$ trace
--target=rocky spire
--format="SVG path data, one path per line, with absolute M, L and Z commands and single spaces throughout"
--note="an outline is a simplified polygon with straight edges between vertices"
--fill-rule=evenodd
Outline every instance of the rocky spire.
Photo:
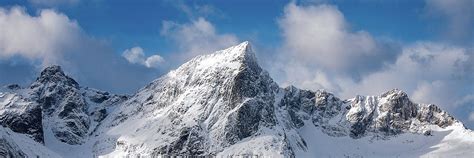
M 33 88 L 36 86 L 40 86 L 37 84 L 42 84 L 53 83 L 58 84 L 58 82 L 62 82 L 60 83 L 77 88 L 79 88 L 79 86 L 77 82 L 73 79 L 66 75 L 65 74 L 60 66 L 56 65 L 52 65 L 52 66 L 47 67 L 41 72 L 39 77 L 37 78 L 35 83 L 33 83 L 31 87 Z

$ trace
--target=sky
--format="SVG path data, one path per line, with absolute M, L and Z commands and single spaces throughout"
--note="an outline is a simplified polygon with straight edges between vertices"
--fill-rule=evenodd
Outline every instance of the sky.
M 329 1 L 324 0 L 302 1 L 249 1 L 206 1 L 138 0 L 134 1 L 120 0 L 1 0 L 0 5 L 0 85 L 15 83 L 28 86 L 45 66 L 61 65 L 66 73 L 83 85 L 117 93 L 133 93 L 148 83 L 175 68 L 195 56 L 226 48 L 244 41 L 250 41 L 260 63 L 281 86 L 294 85 L 303 89 L 325 89 L 343 98 L 351 98 L 357 95 L 378 95 L 394 88 L 406 91 L 414 102 L 437 104 L 465 123 L 471 129 L 474 125 L 474 0 L 405 0 L 383 1 L 379 0 Z

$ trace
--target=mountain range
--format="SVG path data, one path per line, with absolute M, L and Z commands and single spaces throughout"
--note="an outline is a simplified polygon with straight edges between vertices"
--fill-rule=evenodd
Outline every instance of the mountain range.
M 471 157 L 474 153 L 474 132 L 465 128 L 462 123 L 436 105 L 413 103 L 405 92 L 395 89 L 376 96 L 358 96 L 348 99 L 342 99 L 325 90 L 304 90 L 292 86 L 281 88 L 258 63 L 256 56 L 248 42 L 244 42 L 238 45 L 206 55 L 197 56 L 176 69 L 150 83 L 131 95 L 120 95 L 82 86 L 69 76 L 58 66 L 50 66 L 44 69 L 36 80 L 28 87 L 15 84 L 4 86 L 0 92 L 0 157 L 156 157 L 179 156 L 231 157 L 407 157 Z

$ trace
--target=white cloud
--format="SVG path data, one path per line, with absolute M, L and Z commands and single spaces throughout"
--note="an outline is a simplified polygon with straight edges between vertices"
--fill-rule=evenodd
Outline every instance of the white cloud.
M 123 57 L 127 59 L 130 63 L 139 64 L 145 63 L 144 62 L 144 56 L 143 49 L 140 47 L 133 47 L 133 48 L 125 50 L 122 54 Z
M 305 6 L 298 6 L 293 3 L 291 3 L 285 7 L 284 16 L 279 20 L 279 24 L 282 29 L 286 47 L 290 50 L 291 55 L 306 62 L 316 63 L 321 67 L 339 70 L 345 70 L 353 66 L 365 58 L 375 55 L 376 43 L 369 33 L 363 31 L 351 32 L 348 27 L 343 15 L 336 7 L 329 5 Z
M 238 43 L 238 39 L 235 35 L 231 34 L 218 34 L 214 26 L 208 21 L 201 17 L 188 23 L 184 24 L 180 24 L 170 21 L 164 21 L 162 26 L 161 35 L 170 39 L 176 44 L 180 50 L 180 54 L 182 59 L 188 59 L 197 55 L 211 53 L 218 50 L 234 45 Z
M 162 64 L 164 63 L 164 59 L 160 56 L 158 55 L 154 55 L 147 57 L 146 58 L 143 49 L 140 47 L 134 47 L 129 49 L 128 49 L 123 52 L 122 55 L 125 59 L 131 63 L 136 64 L 140 64 L 145 66 L 149 68 L 157 68 Z
M 24 9 L 20 7 L 15 7 L 8 9 L 0 8 L 0 57 L 7 58 L 18 55 L 34 60 L 41 60 L 45 64 L 49 64 L 54 63 L 61 59 L 61 56 L 64 50 L 72 48 L 79 38 L 80 38 L 81 30 L 75 21 L 71 20 L 66 16 L 51 10 L 41 10 L 37 17 L 32 17 L 26 13 Z
M 151 55 L 153 56 L 149 56 L 145 61 L 145 65 L 150 68 L 155 68 L 159 67 L 163 62 L 164 64 L 164 60 L 161 56 L 157 55 Z

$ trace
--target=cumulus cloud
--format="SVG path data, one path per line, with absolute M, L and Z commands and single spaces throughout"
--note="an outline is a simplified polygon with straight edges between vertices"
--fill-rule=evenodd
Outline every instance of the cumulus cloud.
M 125 59 L 131 63 L 136 64 L 140 64 L 145 66 L 149 68 L 157 68 L 165 61 L 161 56 L 157 55 L 152 55 L 146 58 L 143 49 L 140 47 L 134 47 L 129 49 L 128 49 L 123 52 L 122 55 Z
M 295 53 L 295 56 L 302 60 L 308 59 L 325 67 L 340 69 L 346 68 L 352 64 L 353 59 L 373 54 L 376 47 L 375 41 L 372 38 L 366 31 L 351 32 L 349 31 L 343 15 L 334 6 L 326 5 L 309 6 L 305 7 L 295 5 L 294 3 L 290 3 L 285 9 L 283 18 L 278 21 L 282 29 L 286 44 L 287 47 L 292 50 L 291 53 Z
M 284 38 L 285 46 L 288 56 L 295 58 L 300 62 L 303 61 L 311 66 L 326 69 L 330 69 L 335 72 L 344 73 L 355 75 L 369 71 L 377 65 L 382 64 L 384 61 L 392 59 L 395 54 L 392 48 L 387 47 L 385 41 L 377 41 L 367 32 L 363 30 L 356 31 L 352 31 L 346 21 L 343 14 L 334 6 L 330 5 L 319 5 L 299 6 L 294 3 L 290 3 L 285 7 L 284 14 L 278 21 L 280 27 Z
M 439 17 L 447 21 L 441 23 L 443 31 L 443 34 L 452 39 L 456 41 L 463 41 L 467 40 L 469 44 L 474 44 L 474 36 L 473 38 L 474 30 L 474 1 L 470 0 L 426 0 L 426 10 L 428 14 L 434 17 Z
M 57 13 L 52 10 L 41 10 L 38 17 L 32 17 L 25 12 L 24 8 L 18 7 L 14 7 L 9 9 L 0 8 L 0 35 L 0 57 L 5 58 L 9 58 L 15 55 L 19 55 L 32 60 L 42 60 L 44 64 L 49 64 L 57 62 L 61 59 L 62 53 L 66 50 L 72 48 L 79 39 L 82 31 L 75 21 L 71 20 L 65 15 Z
M 335 6 L 329 5 L 319 5 L 299 6 L 294 3 L 290 3 L 285 7 L 283 16 L 278 21 L 284 40 L 283 46 L 280 50 L 278 56 L 279 63 L 285 63 L 271 66 L 271 71 L 278 72 L 278 80 L 285 85 L 292 84 L 311 89 L 318 89 L 322 88 L 337 91 L 342 91 L 341 86 L 332 82 L 333 78 L 337 76 L 359 80 L 362 76 L 374 71 L 381 69 L 384 65 L 393 62 L 400 48 L 397 43 L 386 40 L 378 40 L 374 38 L 367 32 L 362 30 L 356 31 L 351 30 L 343 15 Z
M 131 64 L 123 58 L 115 53 L 106 42 L 96 39 L 86 34 L 75 20 L 71 20 L 64 14 L 48 9 L 40 10 L 38 15 L 29 15 L 24 8 L 18 7 L 0 8 L 0 41 L 0 58 L 4 64 L 0 64 L 0 66 L 4 66 L 11 70 L 16 69 L 25 69 L 17 71 L 28 73 L 33 66 L 36 74 L 46 66 L 53 64 L 61 65 L 67 73 L 71 75 L 75 78 L 83 85 L 122 93 L 126 92 L 129 93 L 140 87 L 158 76 L 159 72 L 139 65 Z M 21 78 L 17 75 L 12 75 L 12 71 L 2 71 L 6 68 L 0 68 L 0 84 L 5 84 L 15 80 L 22 81 L 25 76 Z M 20 60 L 25 60 L 32 66 L 24 66 L 24 64 L 11 64 Z M 148 62 L 150 66 L 156 66 L 157 58 L 151 58 Z M 17 76 L 20 78 L 12 79 L 12 77 Z
M 231 34 L 219 34 L 216 30 L 213 24 L 201 17 L 196 20 L 193 20 L 189 23 L 181 24 L 171 21 L 164 21 L 162 26 L 161 35 L 172 40 L 177 46 L 180 52 L 180 58 L 184 59 L 188 59 L 197 55 L 211 53 L 218 50 L 234 45 L 238 43 L 238 39 L 235 35 Z

